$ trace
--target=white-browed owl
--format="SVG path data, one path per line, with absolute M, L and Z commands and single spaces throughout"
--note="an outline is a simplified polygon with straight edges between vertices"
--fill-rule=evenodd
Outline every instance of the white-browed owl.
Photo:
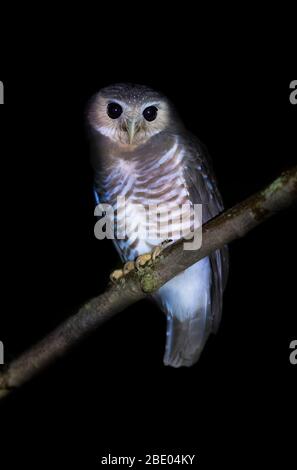
M 184 205 L 202 204 L 202 223 L 217 215 L 223 208 L 222 202 L 208 156 L 198 139 L 186 131 L 173 106 L 165 96 L 145 86 L 126 84 L 115 84 L 103 89 L 91 100 L 87 115 L 91 138 L 92 154 L 92 161 L 95 172 L 95 190 L 101 202 L 107 203 L 115 207 L 118 196 L 126 197 L 126 219 L 125 236 L 114 240 L 115 245 L 123 261 L 130 261 L 145 253 L 150 252 L 168 236 L 168 231 L 162 237 L 162 214 L 156 213 L 158 233 L 149 233 L 149 238 L 140 237 L 141 229 L 147 228 L 147 219 L 136 208 L 140 204 L 146 208 L 151 205 L 166 204 L 170 209 L 170 239 L 175 240 L 181 236 L 181 223 L 187 224 L 189 229 L 195 228 L 192 214 L 181 222 L 180 212 L 174 210 Z M 211 332 L 216 332 L 221 318 L 223 290 L 226 282 L 228 267 L 227 247 L 215 252 L 195 264 L 162 286 L 153 296 L 167 317 L 166 347 L 163 364 L 175 367 L 190 366 L 197 361 Z M 120 211 L 118 211 L 116 223 L 120 223 Z

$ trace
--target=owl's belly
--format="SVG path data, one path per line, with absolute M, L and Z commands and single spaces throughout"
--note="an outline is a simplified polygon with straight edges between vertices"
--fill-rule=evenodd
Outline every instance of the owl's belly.
M 118 239 L 117 242 L 120 248 L 123 249 L 125 259 L 133 259 L 140 254 L 146 253 L 152 250 L 153 247 L 168 239 L 177 240 L 186 235 L 191 231 L 193 231 L 194 223 L 192 215 L 192 206 L 189 200 L 185 196 L 182 204 L 179 200 L 181 197 L 181 193 L 177 194 L 175 199 L 156 204 L 151 203 L 145 204 L 135 198 L 127 199 L 125 207 L 126 211 L 124 224 L 122 218 L 118 218 L 117 223 L 117 228 L 124 238 Z

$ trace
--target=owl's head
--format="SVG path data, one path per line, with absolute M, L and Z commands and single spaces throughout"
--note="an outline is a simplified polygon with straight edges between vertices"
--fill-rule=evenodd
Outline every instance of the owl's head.
M 122 84 L 116 84 L 104 88 L 92 99 L 88 114 L 88 120 L 93 130 L 119 144 L 126 146 L 134 146 L 146 143 L 153 136 L 164 130 L 168 127 L 170 119 L 170 105 L 167 99 L 157 92 L 145 86 L 140 85 Z

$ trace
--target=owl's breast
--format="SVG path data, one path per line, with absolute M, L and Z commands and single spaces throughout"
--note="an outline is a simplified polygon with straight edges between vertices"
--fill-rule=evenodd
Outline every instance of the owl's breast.
M 133 259 L 140 254 L 150 251 L 155 246 L 165 239 L 178 239 L 194 229 L 194 217 L 192 205 L 183 174 L 183 166 L 184 152 L 182 147 L 175 141 L 172 146 L 160 155 L 147 155 L 147 158 L 136 159 L 129 161 L 119 156 L 102 178 L 100 186 L 103 201 L 111 205 L 114 211 L 116 244 L 124 259 Z

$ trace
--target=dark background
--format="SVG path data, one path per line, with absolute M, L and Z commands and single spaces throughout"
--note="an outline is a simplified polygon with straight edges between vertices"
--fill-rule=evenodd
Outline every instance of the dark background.
M 5 83 L 5 105 L 0 107 L 1 130 L 2 292 L 0 326 L 0 339 L 4 342 L 6 363 L 47 333 L 76 310 L 81 303 L 104 290 L 111 270 L 119 261 L 110 241 L 95 241 L 91 169 L 84 126 L 84 112 L 87 101 L 101 86 L 120 81 L 142 83 L 159 89 L 172 99 L 186 125 L 208 146 L 225 203 L 227 208 L 265 186 L 282 171 L 296 164 L 296 107 L 289 103 L 289 83 L 297 77 L 292 56 L 286 59 L 287 45 L 278 48 L 268 41 L 252 45 L 249 40 L 239 42 L 236 35 L 224 46 L 219 35 L 212 46 L 207 36 L 195 39 L 196 24 L 183 36 L 176 25 L 168 37 L 159 25 L 139 26 L 136 35 L 128 28 L 126 37 L 112 21 L 102 17 L 100 23 L 108 22 L 107 35 L 98 35 L 91 27 L 82 32 L 82 23 L 72 25 L 70 37 L 67 24 L 51 25 L 47 39 L 40 38 L 41 26 L 31 36 L 19 34 L 17 45 L 8 34 L 0 70 L 0 79 Z M 289 364 L 289 343 L 297 337 L 296 302 L 296 213 L 293 209 L 276 216 L 230 247 L 230 275 L 224 299 L 223 320 L 218 334 L 209 341 L 198 364 L 191 368 L 177 370 L 163 367 L 162 360 L 165 338 L 165 319 L 155 306 L 147 302 L 138 303 L 107 323 L 70 354 L 1 404 L 1 455 L 7 454 L 10 463 L 39 464 L 41 469 L 49 461 L 58 466 L 81 462 L 83 468 L 96 468 L 102 454 L 142 456 L 148 453 L 196 453 L 196 464 L 204 467 L 218 463 L 239 466 L 243 463 L 293 462 L 296 415 L 296 367 Z

